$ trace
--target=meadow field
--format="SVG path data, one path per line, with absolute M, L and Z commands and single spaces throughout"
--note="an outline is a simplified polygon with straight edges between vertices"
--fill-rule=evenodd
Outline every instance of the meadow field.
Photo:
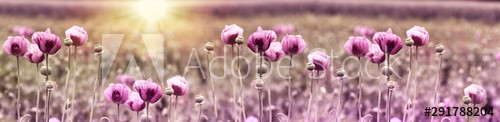
M 163 91 L 169 86 L 167 80 L 179 74 L 188 81 L 189 91 L 184 95 L 176 97 L 163 94 L 158 102 L 148 105 L 150 120 L 157 122 L 174 121 L 178 122 L 207 121 L 211 122 L 240 121 L 252 122 L 257 121 L 262 117 L 264 122 L 275 121 L 309 121 L 332 122 L 337 120 L 345 122 L 358 121 L 358 84 L 362 83 L 362 98 L 360 102 L 363 121 L 387 121 L 387 107 L 391 112 L 389 119 L 396 122 L 401 120 L 420 122 L 431 121 L 431 117 L 424 114 L 424 107 L 463 107 L 464 88 L 472 84 L 476 84 L 484 88 L 486 95 L 485 102 L 473 106 L 491 108 L 495 114 L 482 116 L 435 116 L 433 121 L 452 121 L 495 122 L 500 121 L 500 97 L 496 94 L 499 87 L 497 75 L 500 71 L 497 64 L 500 59 L 497 55 L 499 49 L 500 27 L 497 17 L 445 17 L 400 16 L 393 14 L 380 14 L 376 15 L 352 14 L 345 12 L 321 13 L 308 11 L 284 12 L 264 12 L 248 13 L 233 6 L 225 11 L 202 12 L 198 9 L 170 8 L 158 18 L 156 13 L 139 13 L 108 10 L 73 15 L 69 12 L 60 16 L 46 15 L 42 12 L 34 14 L 20 11 L 18 15 L 7 12 L 0 14 L 0 42 L 5 43 L 8 37 L 16 35 L 13 31 L 14 26 L 26 26 L 38 31 L 44 31 L 48 28 L 63 41 L 66 37 L 65 31 L 74 25 L 83 27 L 88 34 L 88 42 L 77 48 L 62 45 L 59 51 L 48 58 L 52 72 L 49 79 L 56 83 L 49 103 L 45 97 L 46 82 L 40 72 L 40 67 L 46 63 L 33 64 L 21 58 L 19 68 L 20 76 L 17 75 L 16 57 L 8 54 L 4 50 L 0 51 L 0 99 L 0 121 L 8 122 L 17 120 L 16 103 L 17 94 L 16 79 L 20 81 L 19 115 L 24 117 L 21 121 L 35 121 L 36 111 L 40 114 L 37 121 L 45 121 L 44 104 L 48 103 L 51 121 L 61 120 L 64 112 L 65 121 L 145 121 L 146 109 L 138 112 L 128 109 L 124 103 L 117 114 L 117 104 L 106 99 L 104 92 L 110 83 L 120 83 L 119 75 L 128 75 L 137 80 L 151 79 L 160 86 Z M 287 80 L 289 60 L 287 56 L 276 62 L 263 61 L 268 67 L 267 72 L 260 78 L 256 68 L 259 64 L 258 55 L 245 45 L 229 45 L 221 41 L 221 33 L 226 25 L 236 24 L 244 30 L 243 35 L 245 42 L 260 26 L 265 30 L 271 30 L 277 26 L 285 24 L 293 25 L 294 30 L 287 34 L 301 35 L 307 44 L 304 52 L 293 56 L 291 97 L 293 102 L 290 119 L 287 119 L 290 104 Z M 428 43 L 418 48 L 405 46 L 395 55 L 391 55 L 390 62 L 393 72 L 392 79 L 396 84 L 390 101 L 385 78 L 377 64 L 370 63 L 368 57 L 359 60 L 345 51 L 344 46 L 351 36 L 362 36 L 355 33 L 355 28 L 361 26 L 372 27 L 377 32 L 384 32 L 391 28 L 393 33 L 399 36 L 404 43 L 407 38 L 407 30 L 415 26 L 424 27 L 430 35 Z M 317 50 L 323 50 L 330 58 L 330 66 L 321 72 L 321 77 L 311 77 L 312 71 L 307 71 L 308 55 Z M 255 86 L 257 79 L 264 81 L 261 96 Z M 435 49 L 438 44 L 444 45 L 445 49 L 444 54 L 436 53 Z M 208 54 L 205 47 L 207 42 L 212 42 L 215 48 Z M 381 109 L 377 109 L 378 93 L 382 87 Z M 345 77 L 337 79 L 337 72 L 340 68 L 346 71 Z M 204 96 L 199 117 L 200 105 L 195 100 L 199 94 Z M 40 99 L 40 109 L 36 109 L 38 88 L 41 88 Z M 103 50 L 100 54 L 93 51 L 96 44 L 102 45 Z M 235 74 L 238 67 L 244 76 L 240 82 Z M 262 97 L 263 115 L 259 115 L 259 97 Z M 236 47 L 244 60 L 235 60 Z M 278 34 L 276 41 L 280 42 L 285 35 Z M 437 97 L 437 104 L 433 104 L 435 93 L 439 93 Z M 411 102 L 409 109 L 405 109 L 409 98 Z M 313 90 L 317 96 L 310 99 Z M 409 78 L 410 64 L 413 72 Z M 436 80 L 438 89 L 434 91 Z M 308 112 L 308 104 L 313 112 Z M 173 110 L 169 110 L 169 106 L 175 106 Z M 361 82 L 357 81 L 360 72 Z M 316 86 L 311 89 L 312 81 Z M 72 55 L 67 53 L 72 48 Z M 377 111 L 382 115 L 377 118 Z M 68 72 L 68 64 L 72 71 Z M 175 105 L 171 101 L 178 101 Z M 214 110 L 215 103 L 218 110 Z M 373 38 L 367 37 L 372 42 Z M 236 61 L 242 64 L 236 65 Z M 99 61 L 101 55 L 103 60 Z

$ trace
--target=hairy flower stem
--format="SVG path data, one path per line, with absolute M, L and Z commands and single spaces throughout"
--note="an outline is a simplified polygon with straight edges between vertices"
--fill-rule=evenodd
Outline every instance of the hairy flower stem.
M 439 53 L 438 55 L 440 58 L 439 66 L 438 75 L 435 82 L 434 95 L 434 101 L 432 102 L 432 106 L 435 107 L 438 97 L 437 99 L 438 94 L 437 91 L 440 77 L 441 73 L 442 63 L 443 59 L 442 57 L 442 53 Z M 434 117 L 435 116 L 431 116 L 431 121 L 433 121 Z
M 237 104 L 238 100 L 236 94 L 236 88 L 237 90 L 235 83 L 234 84 L 232 80 L 234 79 L 231 79 L 231 83 L 230 81 L 232 87 L 233 97 L 233 104 L 235 111 L 237 115 L 234 116 L 239 116 L 235 118 L 235 122 L 237 122 L 241 120 L 240 116 L 238 115 L 240 115 L 239 106 Z M 231 54 L 233 61 L 235 57 L 234 45 L 231 45 Z M 233 71 L 231 68 L 231 72 Z
M 389 100 L 389 102 L 387 102 L 386 107 L 386 112 L 387 116 L 386 119 L 387 121 L 390 120 L 390 112 L 391 106 L 390 101 L 391 97 L 392 97 L 390 92 L 391 92 L 389 88 L 387 88 L 387 93 L 388 91 L 387 97 Z M 389 53 L 385 53 L 387 54 L 387 66 L 389 71 L 385 71 L 388 72 L 392 72 L 390 66 L 390 55 Z M 387 83 L 390 81 L 390 73 L 388 73 L 387 78 L 386 84 Z
M 336 122 L 338 122 L 339 118 L 339 114 L 341 109 L 342 95 L 344 85 L 343 81 L 344 83 L 344 79 L 345 78 L 341 77 L 339 79 L 341 83 L 341 86 L 340 91 L 338 97 L 338 101 L 336 111 L 335 118 L 336 116 L 335 121 Z
M 410 47 L 409 51 L 410 55 L 409 66 L 409 70 L 408 74 L 407 81 L 405 89 L 406 94 L 405 97 L 406 97 L 404 101 L 405 101 L 405 105 L 403 109 L 403 122 L 407 121 L 406 120 L 407 113 L 408 111 L 407 112 L 409 101 L 408 102 L 409 98 L 409 86 L 412 82 L 411 81 L 411 77 L 413 72 L 412 69 L 412 49 L 414 48 Z
M 292 61 L 293 58 L 291 54 L 290 56 L 289 68 L 288 75 L 289 75 L 288 82 L 289 82 L 288 91 L 289 102 L 288 111 L 288 120 L 291 120 L 292 108 L 293 108 L 292 93 L 291 95 L 293 85 L 292 82 L 292 76 L 291 72 L 293 64 L 292 66 L 293 59 Z
M 176 121 L 176 116 L 177 114 L 176 113 L 177 109 L 178 97 L 177 95 L 175 98 L 174 112 L 173 116 L 173 120 Z
M 244 86 L 243 88 L 243 83 L 241 75 L 240 62 L 240 48 L 239 46 L 235 47 L 237 48 L 237 65 L 238 77 L 240 85 L 240 94 L 241 104 L 242 110 L 241 110 L 243 114 L 243 119 L 246 120 L 246 116 L 244 99 L 243 92 Z
M 201 118 L 202 108 L 202 104 L 199 104 L 199 111 L 198 118 L 198 122 L 201 122 Z
M 168 117 L 167 119 L 169 122 L 172 114 L 171 111 L 172 106 L 171 108 L 172 104 L 172 99 L 173 99 L 170 95 L 169 99 L 168 110 Z
M 98 55 L 98 76 L 96 80 L 95 79 L 93 85 L 92 98 L 90 114 L 90 118 L 89 121 L 91 121 L 92 120 L 94 107 L 95 101 L 95 92 L 97 87 L 97 83 L 98 81 L 101 82 L 102 78 L 102 56 L 99 52 L 97 55 Z
M 207 79 L 211 81 L 212 91 L 212 97 L 214 110 L 215 118 L 218 118 L 217 100 L 217 98 L 215 92 L 216 92 L 215 89 L 215 84 L 211 76 L 211 72 L 210 63 L 211 60 L 209 54 L 210 56 L 210 52 L 207 51 L 206 56 L 207 60 L 207 64 L 208 76 L 209 78 Z
M 146 117 L 149 118 L 149 102 L 146 102 Z M 146 119 L 147 122 L 150 120 L 148 119 Z M 174 118 L 174 120 L 175 120 L 175 119 Z
M 361 101 L 362 97 L 362 87 L 361 78 L 362 72 L 360 72 L 359 75 L 358 79 L 357 77 L 358 83 L 358 102 L 357 100 L 358 106 L 358 115 L 360 121 L 362 117 L 362 102 L 361 104 L 362 100 Z M 358 57 L 358 61 L 360 62 L 360 70 L 362 65 L 360 57 Z
M 387 111 L 388 117 L 389 118 L 386 120 L 390 120 L 391 110 L 391 105 L 390 107 L 391 103 L 393 94 L 393 90 L 391 90 L 393 89 L 389 90 L 388 95 L 389 96 L 388 100 L 388 104 L 389 106 Z
M 310 121 L 311 115 L 310 111 L 312 100 L 314 94 L 313 93 L 314 83 L 312 79 L 314 77 L 314 73 L 315 72 L 311 71 L 311 75 L 310 82 L 311 83 L 310 88 L 310 93 L 307 109 L 307 117 L 308 121 Z
M 117 104 L 117 119 L 115 119 L 119 122 L 120 120 L 120 106 L 121 105 Z
M 64 92 L 65 93 L 63 101 L 64 102 L 63 106 L 62 117 L 61 121 L 64 122 L 65 122 L 65 115 L 67 107 L 66 102 L 68 94 L 68 83 L 71 72 L 71 47 L 69 47 L 68 50 L 68 62 L 67 66 L 68 68 L 68 72 L 66 76 L 65 82 L 65 86 L 63 87 L 65 87 Z
M 51 90 L 46 87 L 45 86 L 46 90 L 46 95 L 45 110 L 45 118 L 46 122 L 48 122 L 50 115 L 49 110 L 50 96 Z M 46 60 L 45 58 L 46 65 L 47 69 L 49 66 L 49 62 L 48 64 L 49 57 L 48 53 L 45 53 Z M 46 75 L 46 84 L 49 80 L 49 75 Z
M 417 87 L 418 89 L 419 82 L 417 82 L 418 80 L 418 75 L 416 75 L 415 76 L 415 85 L 414 89 L 413 100 L 412 99 L 413 104 L 414 104 L 412 108 L 411 114 L 410 118 L 411 116 L 413 120 L 414 119 L 416 118 L 414 116 L 415 110 L 414 108 L 416 107 L 416 98 L 418 90 Z M 418 58 L 418 49 L 420 48 L 416 47 L 415 65 L 415 70 L 417 74 L 418 74 L 418 69 L 419 65 Z
M 258 91 L 259 105 L 259 121 L 262 122 L 263 122 L 263 103 L 262 100 L 263 102 L 262 97 L 262 91 L 260 88 Z
M 16 84 L 17 90 L 16 106 L 17 114 L 17 120 L 20 120 L 21 116 L 20 115 L 21 111 L 20 110 L 20 94 L 21 90 L 20 83 L 20 67 L 19 56 L 16 57 L 17 65 L 17 86 Z
M 40 85 L 38 80 L 39 74 L 37 73 L 35 73 L 35 82 L 37 86 L 37 96 L 36 105 L 35 118 L 35 122 L 38 122 L 39 114 L 39 109 L 40 93 Z M 36 71 L 34 72 L 38 72 L 39 70 L 39 63 L 36 63 Z
M 377 78 L 377 79 L 379 82 L 378 95 L 377 110 L 377 122 L 380 122 L 380 118 L 381 102 L 382 91 L 383 81 L 379 79 L 381 78 Z M 377 65 L 378 69 L 379 76 L 380 76 L 381 68 L 380 64 Z
M 314 122 L 317 122 L 318 120 L 318 115 L 319 105 L 319 101 L 318 99 L 320 86 L 319 81 L 319 69 L 318 71 L 317 69 L 316 74 L 318 78 L 316 80 L 316 88 L 315 95 L 314 99 L 316 104 L 315 109 L 316 107 L 315 112 L 315 117 Z

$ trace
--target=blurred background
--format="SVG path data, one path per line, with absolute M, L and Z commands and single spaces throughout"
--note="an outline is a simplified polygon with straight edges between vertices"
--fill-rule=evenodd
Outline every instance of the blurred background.
M 355 61 L 342 66 L 342 61 L 348 57 L 344 52 L 343 45 L 350 36 L 355 36 L 354 29 L 358 26 L 372 27 L 377 31 L 385 31 L 390 28 L 403 39 L 406 39 L 406 30 L 416 25 L 425 27 L 430 34 L 430 43 L 417 53 L 423 57 L 419 61 L 423 65 L 417 73 L 423 89 L 432 89 L 438 69 L 438 59 L 434 52 L 435 45 L 444 43 L 446 50 L 441 79 L 440 102 L 451 101 L 452 106 L 460 106 L 464 88 L 472 83 L 484 86 L 488 94 L 488 101 L 484 106 L 494 107 L 495 112 L 499 112 L 500 100 L 496 90 L 500 87 L 495 54 L 500 51 L 498 47 L 500 35 L 500 2 L 493 0 L 466 0 L 462 1 L 442 0 L 396 0 L 390 1 L 360 0 L 192 0 L 0 0 L 0 42 L 4 42 L 8 36 L 14 35 L 12 29 L 18 25 L 32 27 L 36 31 L 42 31 L 49 28 L 62 39 L 65 39 L 64 31 L 74 25 L 83 26 L 89 35 L 89 42 L 78 50 L 78 64 L 76 69 L 77 75 L 71 79 L 79 85 L 69 91 L 75 91 L 76 99 L 72 102 L 74 111 L 67 116 L 76 122 L 88 120 L 91 83 L 95 80 L 97 65 L 97 58 L 93 53 L 93 46 L 102 42 L 102 34 L 125 34 L 117 55 L 104 82 L 100 83 L 100 91 L 109 83 L 115 82 L 114 77 L 121 74 L 128 74 L 140 79 L 152 78 L 164 86 L 165 80 L 175 75 L 185 74 L 191 87 L 188 95 L 180 98 L 181 108 L 179 121 L 196 121 L 198 110 L 193 101 L 195 94 L 202 94 L 208 99 L 203 112 L 208 121 L 234 120 L 235 116 L 234 108 L 228 106 L 220 108 L 220 118 L 213 117 L 210 83 L 203 79 L 199 70 L 186 69 L 191 49 L 196 49 L 202 63 L 202 68 L 206 68 L 204 46 L 206 42 L 214 42 L 216 47 L 214 56 L 224 55 L 224 48 L 229 49 L 220 40 L 220 34 L 225 25 L 236 24 L 243 28 L 245 39 L 256 30 L 260 25 L 265 29 L 272 29 L 278 25 L 287 24 L 293 25 L 294 29 L 290 34 L 301 34 L 309 45 L 304 53 L 293 58 L 297 67 L 292 73 L 296 74 L 294 81 L 295 116 L 293 120 L 302 120 L 309 94 L 308 72 L 304 68 L 307 61 L 306 55 L 314 48 L 324 48 L 330 56 L 334 56 L 332 67 L 327 73 L 331 74 L 339 68 L 345 68 L 352 76 L 359 68 Z M 322 81 L 319 103 L 319 120 L 327 122 L 335 117 L 330 112 L 335 110 L 336 102 L 340 95 L 346 101 L 342 115 L 343 121 L 355 121 L 357 113 L 349 110 L 355 108 L 356 82 L 349 83 L 341 95 L 339 89 L 340 83 L 334 78 L 328 77 Z M 15 113 L 13 103 L 16 91 L 15 87 L 16 71 L 15 58 L 2 52 L 0 56 L 0 82 L 0 121 L 14 121 Z M 266 96 L 263 101 L 272 100 L 271 104 L 265 103 L 265 118 L 269 117 L 269 111 L 273 121 L 279 121 L 277 114 L 287 112 L 287 88 L 285 80 L 272 73 L 266 80 L 272 97 Z M 60 118 L 64 102 L 63 87 L 66 74 L 67 48 L 63 46 L 52 60 L 54 72 L 52 76 L 59 86 L 54 93 L 54 99 L 51 105 L 53 117 Z M 34 98 L 36 97 L 35 66 L 23 60 L 21 64 L 22 96 L 22 115 L 27 114 L 34 116 Z M 164 34 L 165 44 L 156 46 L 164 47 L 164 73 L 159 75 L 151 64 L 155 58 L 147 55 L 146 45 L 141 41 L 141 34 Z M 245 79 L 244 94 L 247 116 L 257 116 L 258 103 L 256 91 L 251 85 L 253 77 Z M 365 114 L 375 115 L 375 103 L 377 92 L 377 79 L 367 79 L 366 86 L 372 86 L 364 89 L 365 101 L 363 101 Z M 409 60 L 408 48 L 404 47 L 396 57 L 400 58 L 394 67 L 402 76 L 398 81 L 400 86 L 405 86 Z M 94 114 L 95 121 L 102 117 L 112 117 L 115 106 L 108 106 L 108 102 L 102 98 L 102 92 L 97 92 L 99 97 Z M 402 119 L 402 108 L 405 104 L 403 87 L 395 93 L 394 117 Z M 165 108 L 169 104 L 167 98 L 152 106 L 155 120 L 162 121 L 166 115 Z M 418 110 L 428 105 L 433 96 L 433 92 L 421 90 L 418 94 L 419 99 L 414 103 Z M 236 79 L 228 77 L 216 81 L 219 96 L 231 96 L 231 88 L 225 83 Z M 214 74 L 227 74 L 222 61 L 214 63 Z M 136 120 L 134 112 L 124 109 L 122 121 Z M 500 113 L 493 116 L 478 117 L 476 121 L 499 121 Z M 217 104 L 230 106 L 234 100 L 230 98 L 220 98 Z M 253 58 L 254 54 L 244 45 L 242 55 Z M 416 121 L 425 121 L 429 118 L 418 112 Z M 251 68 L 251 76 L 255 75 L 252 65 L 242 65 L 242 71 Z M 376 72 L 376 65 L 366 65 L 370 72 Z M 450 117 L 454 121 L 463 121 L 463 117 Z M 138 64 L 131 64 L 132 57 Z M 279 35 L 278 42 L 283 37 Z

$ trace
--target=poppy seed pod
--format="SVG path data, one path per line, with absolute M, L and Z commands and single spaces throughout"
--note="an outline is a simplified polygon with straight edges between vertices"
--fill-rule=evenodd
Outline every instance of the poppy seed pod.
M 238 36 L 235 41 L 236 41 L 237 44 L 240 45 L 245 43 L 244 37 L 242 36 Z
M 445 49 L 444 46 L 445 45 L 439 44 L 437 46 L 436 44 L 435 50 L 437 53 L 441 53 L 444 52 Z
M 214 50 L 214 44 L 211 42 L 207 42 L 205 45 L 205 49 L 208 51 L 210 51 Z
M 315 66 L 314 63 L 310 62 L 308 62 L 306 66 L 307 70 L 311 71 L 314 70 Z
M 397 82 L 393 81 L 389 81 L 387 84 L 388 89 L 392 90 L 396 88 L 397 84 Z
M 63 45 L 64 44 L 65 46 L 69 46 L 68 47 L 72 45 L 73 41 L 69 38 L 68 38 L 64 39 Z
M 267 65 L 265 64 L 261 64 L 263 65 L 259 65 L 257 69 L 257 70 L 259 74 L 263 74 L 267 73 L 268 69 Z
M 413 46 L 414 44 L 414 43 L 413 39 L 409 38 L 408 37 L 405 41 L 405 45 L 409 47 Z
M 173 95 L 174 91 L 172 88 L 169 87 L 165 89 L 165 94 L 169 96 Z
M 264 84 L 264 82 L 260 79 L 258 79 L 254 81 L 255 88 L 259 90 L 261 90 Z
M 51 68 L 46 66 L 42 66 L 40 70 L 40 73 L 45 76 L 51 75 L 52 71 L 52 69 Z
M 204 101 L 204 98 L 202 94 L 199 94 L 195 96 L 195 102 L 200 104 L 201 103 Z
M 143 114 L 142 116 L 141 114 L 140 121 L 141 122 L 151 122 L 153 119 L 153 117 L 149 115 L 149 116 L 145 114 Z
M 45 85 L 46 87 L 46 89 L 51 90 L 56 87 L 56 83 L 53 81 L 47 81 Z
M 471 103 L 472 99 L 468 96 L 464 96 L 462 99 L 462 101 L 464 104 L 468 104 Z
M 341 68 L 342 69 L 338 69 L 336 73 L 337 77 L 344 77 L 345 73 L 345 70 Z
M 381 71 L 383 75 L 389 76 L 392 75 L 392 68 L 391 68 L 387 66 L 383 66 L 382 69 L 382 71 Z
M 100 44 L 96 44 L 94 47 L 94 52 L 98 53 L 102 52 L 103 48 L 104 47 Z

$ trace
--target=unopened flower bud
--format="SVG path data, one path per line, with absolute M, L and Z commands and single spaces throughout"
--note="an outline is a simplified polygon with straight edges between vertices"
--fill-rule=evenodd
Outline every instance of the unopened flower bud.
M 392 68 L 388 67 L 389 66 L 385 66 L 381 69 L 383 70 L 381 71 L 383 75 L 389 76 L 392 75 L 393 71 L 392 73 Z
M 411 47 L 413 44 L 414 46 L 414 40 L 410 38 L 407 38 L 405 41 L 405 45 Z
M 102 52 L 103 48 L 103 46 L 99 44 L 96 44 L 94 47 L 94 52 L 98 53 Z
M 153 119 L 153 117 L 149 115 L 149 116 L 145 114 L 143 114 L 142 116 L 141 114 L 140 121 L 141 122 L 151 122 Z
M 259 90 L 262 89 L 262 88 L 264 84 L 264 82 L 260 79 L 258 79 L 254 81 L 255 88 Z
M 389 81 L 387 84 L 388 89 L 393 90 L 395 87 L 396 89 L 397 83 L 398 82 L 393 81 Z
M 345 70 L 341 68 L 342 69 L 338 69 L 336 73 L 337 77 L 344 77 L 345 73 Z
M 56 83 L 53 81 L 47 81 L 45 85 L 46 87 L 46 89 L 51 90 L 56 87 Z
M 310 62 L 308 62 L 306 66 L 307 70 L 311 71 L 315 69 L 315 67 L 314 63 Z
M 205 45 L 205 49 L 208 51 L 213 51 L 214 49 L 214 43 L 210 42 L 207 42 Z
M 235 41 L 238 45 L 244 44 L 245 43 L 244 38 L 245 37 L 239 36 L 238 36 Z
M 259 65 L 257 69 L 257 70 L 259 74 L 263 74 L 267 73 L 268 69 L 267 65 L 265 64 L 261 64 L 263 65 Z
M 442 44 L 438 44 L 437 46 L 436 44 L 435 50 L 437 53 L 441 53 L 444 52 L 445 49 L 443 45 Z
M 472 99 L 468 96 L 464 96 L 462 99 L 462 101 L 464 104 L 468 104 L 471 103 Z
M 174 91 L 172 88 L 169 87 L 165 89 L 165 94 L 169 96 L 173 95 Z
M 50 67 L 46 66 L 42 66 L 40 70 L 40 73 L 45 76 L 51 75 L 52 71 L 52 69 Z
M 63 43 L 64 43 L 65 46 L 70 46 L 74 43 L 73 42 L 70 38 L 66 38 Z
M 204 98 L 202 94 L 199 94 L 195 96 L 195 99 L 196 103 L 202 103 L 204 100 Z

